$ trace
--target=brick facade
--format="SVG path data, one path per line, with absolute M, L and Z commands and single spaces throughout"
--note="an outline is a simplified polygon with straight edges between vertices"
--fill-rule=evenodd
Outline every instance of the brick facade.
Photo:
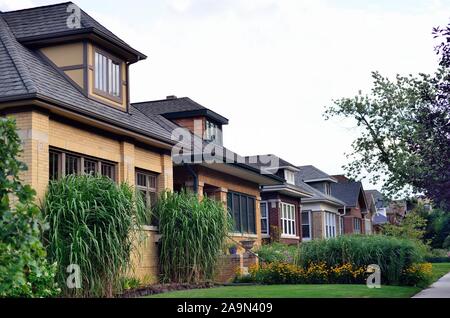
M 135 178 L 135 168 L 148 170 L 157 174 L 158 190 L 173 189 L 172 159 L 168 153 L 151 148 L 146 148 L 142 145 L 137 146 L 131 141 L 124 141 L 120 137 L 104 132 L 99 129 L 95 131 L 83 128 L 75 123 L 51 117 L 43 112 L 31 110 L 11 114 L 16 120 L 19 135 L 23 145 L 23 153 L 21 159 L 28 165 L 28 170 L 22 173 L 21 177 L 25 183 L 29 184 L 36 190 L 38 202 L 42 200 L 45 194 L 49 180 L 49 147 L 57 148 L 63 151 L 68 151 L 90 156 L 101 159 L 117 162 L 118 182 L 126 181 L 134 186 Z M 142 243 L 137 254 L 143 255 L 138 261 L 137 257 L 133 256 L 136 274 L 140 277 L 146 276 L 157 277 L 157 251 L 154 242 L 156 233 L 146 230 L 144 235 L 148 239 Z

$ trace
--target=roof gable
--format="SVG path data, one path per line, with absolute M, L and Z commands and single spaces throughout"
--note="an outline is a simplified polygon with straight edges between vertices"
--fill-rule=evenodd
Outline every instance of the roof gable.
M 319 181 L 323 181 L 327 180 L 333 182 L 338 182 L 333 177 L 312 165 L 307 165 L 303 166 L 298 166 L 299 170 L 300 169 L 299 173 L 299 177 L 302 181 L 307 183 L 310 182 Z
M 72 29 L 67 26 L 67 20 L 71 13 L 68 9 L 68 5 L 76 5 L 71 2 L 65 2 L 57 4 L 7 12 L 3 12 L 2 15 L 16 38 L 20 42 L 26 44 L 36 44 L 42 41 L 70 36 L 92 34 L 112 43 L 135 57 L 133 62 L 147 57 L 136 50 L 82 10 L 80 8 L 80 28 L 76 28 Z

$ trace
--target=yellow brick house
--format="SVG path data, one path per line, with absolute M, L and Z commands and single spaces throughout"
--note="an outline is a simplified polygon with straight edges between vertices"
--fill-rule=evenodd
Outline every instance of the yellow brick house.
M 113 34 L 80 9 L 80 25 L 74 27 L 66 22 L 75 11 L 71 11 L 72 2 L 61 4 L 0 13 L 0 115 L 15 117 L 24 151 L 22 160 L 29 166 L 22 178 L 36 190 L 38 201 L 44 196 L 49 180 L 63 175 L 94 172 L 103 174 L 118 182 L 126 181 L 143 191 L 151 201 L 161 190 L 173 188 L 173 172 L 170 151 L 173 144 L 170 137 L 170 132 L 150 117 L 143 114 L 130 104 L 129 66 L 147 57 L 134 49 Z M 157 261 L 155 248 L 145 248 L 137 267 L 137 275 L 152 274 L 156 275 Z M 148 244 L 154 244 L 155 229 L 147 226 Z

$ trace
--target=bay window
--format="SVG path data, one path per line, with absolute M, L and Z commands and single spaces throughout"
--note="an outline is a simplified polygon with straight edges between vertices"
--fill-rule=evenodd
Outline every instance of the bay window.
M 304 240 L 308 240 L 312 239 L 311 230 L 311 223 L 312 225 L 311 218 L 311 211 L 302 211 L 301 215 L 302 217 L 302 239 Z
M 261 234 L 264 235 L 269 235 L 269 220 L 268 203 L 266 202 L 262 202 L 260 203 L 261 219 Z
M 325 237 L 328 238 L 336 237 L 336 215 L 333 213 L 328 212 L 324 212 L 325 214 Z

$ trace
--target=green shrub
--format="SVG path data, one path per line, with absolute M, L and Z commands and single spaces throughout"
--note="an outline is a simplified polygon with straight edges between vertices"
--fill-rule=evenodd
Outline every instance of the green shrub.
M 380 266 L 382 280 L 388 284 L 396 284 L 400 282 L 400 277 L 403 270 L 415 263 L 421 263 L 424 258 L 426 249 L 421 245 L 413 241 L 406 239 L 402 239 L 380 235 L 362 236 L 364 235 L 345 235 L 333 239 L 319 240 L 315 240 L 301 244 L 297 261 L 298 266 L 305 268 L 311 263 L 319 263 L 323 262 L 329 267 L 337 266 L 342 264 L 349 263 L 357 267 L 363 267 L 372 264 L 376 264 Z
M 275 262 L 294 263 L 297 253 L 298 245 L 288 245 L 280 243 L 272 243 L 270 244 L 265 244 L 260 247 L 256 252 L 261 259 L 268 263 Z
M 162 236 L 160 243 L 160 263 L 162 282 L 195 283 L 213 279 L 218 260 L 225 247 L 226 239 L 232 224 L 230 217 L 222 203 L 205 197 L 200 202 L 196 194 L 189 192 L 183 191 L 179 193 L 164 192 L 161 196 L 156 207 L 156 216 L 159 222 L 159 230 Z
M 407 268 L 402 271 L 401 280 L 401 285 L 416 286 L 423 287 L 427 287 L 431 283 L 432 277 L 432 263 L 422 263 L 420 264 L 413 264 Z
M 11 119 L 0 118 L 0 297 L 49 297 L 56 296 L 59 292 L 55 279 L 55 266 L 48 263 L 46 257 L 46 252 L 40 239 L 45 227 L 41 213 L 34 201 L 35 191 L 28 185 L 23 185 L 18 176 L 20 172 L 26 170 L 26 165 L 17 159 L 21 154 L 20 139 L 16 131 L 15 121 Z
M 120 277 L 130 266 L 130 254 L 134 245 L 137 241 L 136 236 L 139 225 L 143 223 L 148 214 L 140 197 L 136 195 L 134 189 L 125 183 L 118 185 L 107 177 L 86 175 L 80 176 L 72 175 L 50 182 L 43 206 L 43 210 L 50 225 L 50 230 L 48 234 L 48 250 L 50 259 L 59 263 L 58 280 L 64 288 L 65 295 L 76 296 L 112 296 L 113 292 L 120 289 Z M 82 281 L 82 288 L 70 290 L 66 286 L 65 281 L 67 277 L 66 267 L 71 264 L 76 264 L 80 266 Z

